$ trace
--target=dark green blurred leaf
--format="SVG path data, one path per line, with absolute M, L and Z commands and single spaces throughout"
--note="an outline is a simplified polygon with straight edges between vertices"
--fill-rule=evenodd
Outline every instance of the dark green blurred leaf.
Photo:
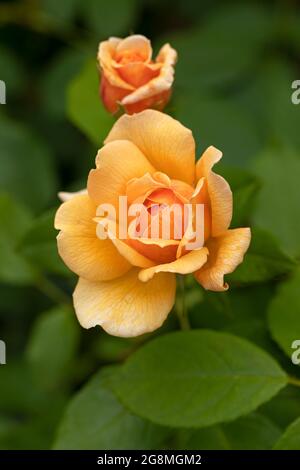
M 0 233 L 0 254 L 1 260 L 0 275 L 0 279 L 5 282 L 15 284 L 29 284 L 33 281 L 34 277 L 34 270 L 29 264 L 26 259 L 19 255 L 16 250 L 7 243 L 6 239 L 2 238 Z
M 299 417 L 300 403 L 300 398 L 299 389 L 294 386 L 288 386 L 283 389 L 274 397 L 268 402 L 262 405 L 260 410 L 263 414 L 267 416 L 279 426 L 279 427 L 284 428 L 290 424 L 293 421 Z
M 33 379 L 31 372 L 26 363 L 14 363 L 10 360 L 5 367 L 1 367 L 0 372 L 0 384 L 0 449 L 6 450 L 31 449 L 45 449 L 50 447 L 53 437 L 53 433 L 61 416 L 62 410 L 65 404 L 65 399 L 63 395 L 59 394 L 47 394 L 38 387 Z
M 266 151 L 258 157 L 255 163 L 255 170 L 262 182 L 262 188 L 258 195 L 254 218 L 255 223 L 260 227 L 269 231 L 278 239 L 281 247 L 291 255 L 295 256 L 300 254 L 300 224 L 299 187 L 300 161 L 299 156 L 292 152 L 279 148 Z
M 193 325 L 197 328 L 203 328 L 221 329 L 229 327 L 233 323 L 257 319 L 264 319 L 266 308 L 273 294 L 273 289 L 268 284 L 258 284 L 256 285 L 246 286 L 239 288 L 231 288 L 227 291 L 217 295 L 213 292 L 208 291 L 204 291 L 203 302 L 196 308 L 192 310 Z
M 100 100 L 99 93 L 99 80 L 96 61 L 88 62 L 82 71 L 69 86 L 68 97 L 68 115 L 72 122 L 81 130 L 96 144 L 100 146 L 110 130 L 114 122 L 113 118 L 104 108 Z
M 87 54 L 85 51 L 78 47 L 78 49 L 64 50 L 61 54 L 56 56 L 52 63 L 47 68 L 41 83 L 41 94 L 43 107 L 46 112 L 56 118 L 63 118 L 66 110 L 67 100 L 67 87 L 69 83 L 80 70 L 87 59 Z
M 190 89 L 197 90 L 216 85 L 222 85 L 226 82 L 239 78 L 247 73 L 261 60 L 264 46 L 272 38 L 273 22 L 273 15 L 262 6 L 245 4 L 241 5 L 235 5 L 220 7 L 197 28 L 166 38 L 178 51 L 179 60 L 176 69 L 176 81 L 185 93 Z M 198 104 L 199 109 L 202 105 Z
M 179 427 L 204 427 L 217 423 L 234 419 L 253 410 L 263 402 L 275 395 L 286 383 L 286 376 L 275 361 L 262 350 L 243 339 L 226 334 L 207 330 L 194 330 L 189 332 L 176 332 L 159 337 L 148 343 L 130 357 L 117 375 L 113 377 L 112 385 L 115 392 L 131 411 L 158 424 Z
M 68 30 L 72 26 L 72 22 L 77 10 L 80 4 L 80 0 L 65 0 L 62 2 L 56 2 L 52 0 L 40 0 L 42 12 L 46 15 L 47 20 L 52 24 L 60 29 L 64 29 Z
M 230 275 L 228 277 L 229 282 L 243 283 L 264 282 L 291 271 L 296 265 L 295 261 L 283 252 L 274 237 L 266 231 L 255 228 L 252 231 L 252 238 L 250 247 L 242 264 Z
M 212 145 L 220 149 L 224 154 L 223 160 L 224 164 L 242 167 L 246 167 L 261 148 L 261 144 L 255 124 L 250 115 L 246 110 L 231 100 L 226 98 L 219 98 L 215 96 L 210 97 L 200 92 L 196 93 L 190 93 L 184 92 L 181 96 L 178 92 L 178 96 L 174 99 L 175 112 L 176 118 L 193 131 L 195 140 L 198 145 L 198 157 L 208 147 Z
M 0 164 L 1 168 L 0 179 L 0 190 L 8 192 L 17 198 L 21 203 L 26 204 L 34 210 L 39 210 L 45 207 L 53 197 L 56 192 L 56 178 L 49 150 L 39 138 L 21 125 L 3 118 L 0 127 Z
M 31 225 L 32 221 L 32 216 L 29 210 L 21 204 L 17 204 L 9 195 L 4 193 L 0 193 L 0 208 L 1 230 L 1 234 L 8 240 L 13 241 L 18 244 L 28 229 Z
M 43 420 L 39 419 L 30 419 L 2 418 L 0 417 L 0 450 L 44 450 L 50 448 L 52 442 L 53 424 L 50 428 L 47 418 Z M 53 415 L 56 419 L 60 416 L 53 414 L 57 410 L 53 410 L 53 405 L 51 408 L 47 407 L 47 413 Z M 48 427 L 44 426 L 47 422 Z
M 274 291 L 272 284 L 263 284 L 250 285 L 242 288 L 231 288 L 226 292 L 216 295 L 214 292 L 204 291 L 204 302 L 188 312 L 194 328 L 209 328 L 218 330 L 240 336 L 250 341 L 269 352 L 269 354 L 274 355 L 277 349 L 270 337 L 266 317 L 266 312 Z
M 57 438 L 54 445 L 54 449 L 103 449 L 107 450 L 114 449 L 155 449 L 160 447 L 167 436 L 169 432 L 167 429 L 160 427 L 133 415 L 124 408 L 116 399 L 112 393 L 106 386 L 106 379 L 115 372 L 113 368 L 105 369 L 95 375 L 71 401 L 67 408 L 61 424 L 59 428 Z
M 62 261 L 58 254 L 56 239 L 57 232 L 54 228 L 54 218 L 56 209 L 47 212 L 34 220 L 22 239 L 20 245 L 20 251 L 31 263 L 33 265 L 43 271 L 65 276 L 71 276 L 72 274 Z
M 230 186 L 233 193 L 233 217 L 231 223 L 231 227 L 234 228 L 248 224 L 254 209 L 256 197 L 260 185 L 258 179 L 252 174 L 244 170 L 237 168 L 220 165 L 219 167 L 216 167 L 216 172 L 221 174 L 226 179 Z
M 0 255 L 1 259 L 0 268 L 0 279 L 5 282 L 16 284 L 27 284 L 32 282 L 35 276 L 35 272 L 29 263 L 20 252 L 19 247 L 19 242 L 31 223 L 31 214 L 21 205 L 16 204 L 8 195 L 2 194 L 0 197 L 0 217 L 1 221 L 0 232 Z
M 2 46 L 0 48 L 0 62 L 1 80 L 5 81 L 6 87 L 6 103 L 9 104 L 11 99 L 13 99 L 16 94 L 20 92 L 20 91 L 24 85 L 25 77 L 25 73 L 22 65 L 17 57 L 15 57 L 14 53 Z
M 300 450 L 300 418 L 298 418 L 298 419 L 288 426 L 288 427 L 278 441 L 275 446 L 274 449 L 279 450 Z
M 124 338 L 111 336 L 105 333 L 103 333 L 100 337 L 98 332 L 97 338 L 94 344 L 93 350 L 98 358 L 102 361 L 111 363 L 114 362 L 118 362 L 122 360 L 133 350 L 136 343 L 133 338 Z
M 10 352 L 8 347 L 7 356 L 7 364 L 0 367 L 0 381 L 1 385 L 0 390 L 0 412 L 4 413 L 19 414 L 17 413 L 24 414 L 36 412 L 45 405 L 45 402 L 48 398 L 36 386 L 30 369 L 26 363 L 22 362 L 14 362 L 10 356 Z
M 39 316 L 33 328 L 29 342 L 27 352 L 27 358 L 30 365 L 37 380 L 41 385 L 51 389 L 60 387 L 62 383 L 67 382 L 70 375 L 70 368 L 77 349 L 79 337 L 79 329 L 73 312 L 71 308 L 63 307 L 57 307 Z
M 270 97 L 267 103 L 267 109 L 269 114 L 269 118 L 271 123 L 274 140 L 290 146 L 293 145 L 297 148 L 298 156 L 299 158 L 300 146 L 300 135 L 299 131 L 300 113 L 300 106 L 292 103 L 291 96 L 294 90 L 291 87 L 293 82 L 299 75 L 295 76 L 295 72 L 283 64 L 271 64 L 268 71 L 265 75 L 266 85 Z
M 252 173 L 247 170 L 235 167 L 228 166 L 225 160 L 223 165 L 222 160 L 220 161 L 222 162 L 215 167 L 215 171 L 223 176 L 227 180 L 230 185 L 231 189 L 233 192 L 237 191 L 254 183 L 259 184 L 258 178 Z
M 193 431 L 188 430 L 181 433 L 181 440 L 179 444 L 179 448 L 184 449 L 223 450 L 264 450 L 271 449 L 280 435 L 280 429 L 267 418 L 257 413 L 253 413 L 245 417 L 240 418 L 233 422 Z
M 292 82 L 299 77 L 291 68 L 287 62 L 274 60 L 266 63 L 256 78 L 257 94 L 255 101 L 259 102 L 260 110 L 260 120 L 263 124 L 263 118 L 265 117 L 265 131 L 273 142 L 288 146 L 294 146 L 300 153 L 300 135 L 299 131 L 300 111 L 300 106 L 292 103 L 291 97 L 293 92 Z M 283 160 L 286 156 L 282 156 Z
M 17 426 L 18 428 L 18 423 L 16 423 L 13 419 L 5 417 L 0 415 L 0 448 L 1 450 L 9 448 L 9 442 L 11 438 L 11 435 L 15 433 Z
M 99 2 L 98 0 L 85 0 L 81 6 L 82 14 L 86 21 L 88 28 L 96 34 L 101 39 L 105 39 L 110 36 L 119 35 L 127 35 L 131 33 L 135 22 L 135 15 L 138 4 L 138 0 L 112 0 Z
M 288 41 L 294 48 L 299 54 L 300 50 L 300 15 L 299 11 L 295 11 L 294 9 L 290 8 L 287 13 L 288 18 L 287 19 L 286 17 L 284 22 L 282 22 L 282 26 L 284 29 L 284 33 L 287 37 Z
M 298 269 L 290 279 L 280 285 L 276 294 L 270 304 L 268 311 L 269 328 L 270 328 L 273 339 L 277 342 L 290 358 L 294 351 L 292 348 L 292 343 L 296 340 L 300 340 L 300 299 L 299 295 L 300 275 L 300 270 Z
M 240 188 L 233 192 L 233 203 L 234 211 L 232 220 L 231 227 L 238 227 L 246 223 L 245 221 L 249 220 L 250 215 L 254 208 L 254 199 L 257 193 L 258 185 L 256 181 L 254 181 Z

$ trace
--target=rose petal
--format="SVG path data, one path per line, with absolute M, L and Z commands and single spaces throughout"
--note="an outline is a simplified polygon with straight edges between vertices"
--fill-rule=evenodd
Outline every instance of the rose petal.
M 133 86 L 129 84 L 120 77 L 117 71 L 113 66 L 113 60 L 117 46 L 122 40 L 118 38 L 111 37 L 106 41 L 100 42 L 99 46 L 98 51 L 97 59 L 100 67 L 102 69 L 102 73 L 106 78 L 110 84 L 116 87 L 122 88 L 126 90 L 134 90 Z
M 162 64 L 159 75 L 144 85 L 126 96 L 121 102 L 122 105 L 126 106 L 130 104 L 137 103 L 150 97 L 158 95 L 169 90 L 172 86 L 174 78 L 174 66 L 176 62 L 177 57 L 177 53 L 168 43 L 162 47 L 156 60 L 156 62 Z
M 65 202 L 69 200 L 78 195 L 88 194 L 87 189 L 83 189 L 75 192 L 64 192 L 62 191 L 58 193 L 58 195 L 59 199 L 63 202 Z
M 183 126 L 177 121 L 169 116 L 158 111 L 152 110 L 146 110 L 140 113 L 130 116 L 124 115 L 115 123 L 105 142 L 108 143 L 116 140 L 123 139 L 129 140 L 134 143 L 147 158 L 156 169 L 165 173 L 171 178 L 178 179 L 193 185 L 194 177 L 195 149 L 195 143 L 191 131 Z
M 150 193 L 156 189 L 160 188 L 169 187 L 171 183 L 169 178 L 165 174 L 166 180 L 162 181 L 157 178 L 157 175 L 160 175 L 158 171 L 151 175 L 147 173 L 142 176 L 143 177 L 138 178 L 134 178 L 127 182 L 126 193 L 128 198 L 128 202 L 131 203 L 133 202 L 138 203 L 138 202 L 143 203 Z
M 224 282 L 224 275 L 228 274 L 234 271 L 237 266 L 243 261 L 243 257 L 249 246 L 251 238 L 251 232 L 249 228 L 241 228 L 237 229 L 229 230 L 219 237 L 210 239 L 207 244 L 209 255 L 207 263 L 198 271 L 194 274 L 197 280 L 205 289 L 215 291 L 223 291 L 228 289 L 228 284 Z
M 179 242 L 175 240 L 166 240 L 144 239 L 138 238 L 140 239 L 129 239 L 128 242 L 133 248 L 147 258 L 154 262 L 155 264 L 166 263 L 176 260 L 176 255 L 177 249 Z
M 182 274 L 186 274 L 193 273 L 205 264 L 207 260 L 208 252 L 207 248 L 204 247 L 199 250 L 192 251 L 178 259 L 170 263 L 163 264 L 159 265 L 146 269 L 141 270 L 139 274 L 139 279 L 144 282 L 148 282 L 156 274 L 162 272 L 168 272 Z
M 104 73 L 103 73 L 101 78 L 100 91 L 101 98 L 105 107 L 109 113 L 116 113 L 118 110 L 120 105 L 119 104 L 124 97 L 130 92 L 128 89 L 113 85 L 110 82 L 106 77 Z
M 171 274 L 160 274 L 146 284 L 140 281 L 137 276 L 138 272 L 136 269 L 132 269 L 129 273 L 115 280 L 106 282 L 91 282 L 80 278 L 73 295 L 76 314 L 81 325 L 85 328 L 89 328 L 99 325 L 107 332 L 112 335 L 124 337 L 131 337 L 140 335 L 154 330 L 160 327 L 166 318 L 172 308 L 175 299 L 176 281 L 175 276 Z
M 87 188 L 90 196 L 96 204 L 112 204 L 117 208 L 119 204 L 119 195 L 126 195 L 126 186 L 128 181 L 133 178 L 142 176 L 148 172 L 154 172 L 155 170 L 141 151 L 131 142 L 127 140 L 115 140 L 108 143 L 103 147 L 99 151 L 96 158 L 96 163 L 97 169 L 91 171 L 89 175 Z
M 99 224 L 103 224 L 106 229 L 108 236 L 118 251 L 132 266 L 140 267 L 144 268 L 153 266 L 154 264 L 152 261 L 141 254 L 128 244 L 128 242 L 126 239 L 122 240 L 118 238 L 119 232 L 119 228 L 117 224 L 115 224 L 111 221 L 107 222 L 104 218 L 98 221 Z M 110 230 L 110 227 L 113 227 L 113 231 Z
M 96 207 L 87 195 L 77 195 L 60 206 L 56 214 L 55 221 L 55 228 L 62 230 L 57 238 L 58 250 L 61 257 L 67 266 L 78 275 L 91 280 L 109 280 L 122 275 L 128 271 L 131 267 L 130 263 L 122 256 L 109 239 L 103 240 L 98 239 L 96 235 L 96 223 L 92 220 L 96 212 Z
M 123 65 L 114 65 L 122 79 L 136 88 L 141 87 L 150 82 L 151 80 L 159 75 L 160 71 L 159 67 L 157 66 L 154 68 L 147 64 L 142 63 L 130 63 Z M 122 101 L 123 98 L 119 100 Z
M 232 193 L 229 184 L 219 175 L 215 174 L 212 170 L 213 165 L 219 161 L 222 156 L 222 152 L 212 146 L 210 146 L 203 154 L 196 166 L 196 175 L 197 179 L 204 177 L 206 178 L 207 188 L 211 205 L 211 233 L 213 237 L 220 235 L 229 228 L 232 217 Z
M 141 35 L 131 35 L 124 39 L 119 42 L 116 47 L 115 52 L 115 60 L 121 59 L 125 54 L 132 55 L 132 56 L 136 55 L 144 62 L 150 62 L 152 55 L 152 51 L 151 42 L 145 36 Z
M 132 103 L 126 104 L 123 103 L 123 99 L 120 100 L 120 105 L 123 106 L 125 112 L 130 115 L 135 113 L 139 113 L 147 109 L 154 109 L 160 111 L 162 111 L 168 102 L 170 98 L 172 93 L 172 89 L 171 88 L 152 96 L 146 98 L 139 101 L 136 101 Z M 129 94 L 128 92 L 126 96 Z

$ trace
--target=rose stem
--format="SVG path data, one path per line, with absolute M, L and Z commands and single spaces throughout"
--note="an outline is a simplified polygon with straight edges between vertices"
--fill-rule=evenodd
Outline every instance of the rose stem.
M 66 293 L 55 284 L 50 281 L 50 280 L 43 276 L 40 276 L 36 281 L 35 285 L 38 290 L 39 290 L 45 295 L 49 298 L 55 303 L 64 304 L 70 305 L 71 303 L 69 298 Z
M 299 387 L 300 387 L 300 379 L 296 378 L 297 377 L 288 376 L 288 384 L 293 385 Z
M 188 317 L 188 313 L 186 305 L 185 292 L 185 277 L 182 275 L 178 275 L 178 282 L 180 290 L 179 296 L 177 298 L 175 307 L 179 322 L 182 330 L 187 330 L 191 329 Z

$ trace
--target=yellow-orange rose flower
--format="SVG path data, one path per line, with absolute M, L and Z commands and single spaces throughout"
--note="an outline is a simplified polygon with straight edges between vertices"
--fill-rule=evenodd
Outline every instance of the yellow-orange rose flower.
M 161 326 L 174 304 L 176 285 L 176 273 L 183 274 L 194 273 L 196 279 L 204 288 L 214 291 L 224 291 L 229 287 L 224 281 L 224 275 L 231 273 L 242 260 L 249 245 L 251 236 L 249 227 L 229 230 L 232 214 L 232 195 L 229 185 L 223 178 L 212 171 L 213 165 L 219 161 L 222 155 L 220 151 L 213 147 L 208 148 L 195 164 L 195 144 L 191 131 L 169 116 L 154 110 L 147 110 L 132 116 L 124 115 L 116 122 L 96 158 L 96 169 L 91 170 L 88 179 L 87 192 L 76 194 L 61 205 L 56 214 L 55 225 L 60 231 L 58 238 L 58 250 L 66 265 L 80 277 L 74 293 L 74 307 L 80 323 L 86 329 L 100 324 L 111 335 L 130 337 L 152 331 Z M 102 218 L 96 217 L 99 204 L 110 204 L 117 208 L 120 195 L 126 195 L 129 201 L 140 201 L 145 206 L 161 204 L 163 208 L 175 201 L 194 204 L 200 203 L 204 205 L 204 242 L 196 249 L 189 251 L 185 234 L 180 240 L 172 235 L 170 239 L 148 239 L 127 234 L 125 239 L 111 237 L 104 240 L 97 237 L 97 229 Z
M 100 93 L 104 104 L 107 110 L 112 113 L 116 113 L 120 106 L 129 114 L 139 112 L 148 108 L 154 108 L 162 110 L 170 98 L 174 74 L 174 65 L 176 61 L 177 55 L 176 51 L 166 44 L 162 47 L 155 61 L 152 60 L 152 50 L 150 41 L 142 35 L 133 35 L 123 39 L 112 37 L 105 41 L 100 43 L 98 53 L 98 63 L 102 73 L 100 89 Z

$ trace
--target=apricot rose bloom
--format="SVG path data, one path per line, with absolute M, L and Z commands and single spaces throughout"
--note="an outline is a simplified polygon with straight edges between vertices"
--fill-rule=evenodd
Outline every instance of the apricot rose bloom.
M 161 48 L 155 61 L 152 60 L 152 50 L 150 41 L 145 37 L 141 35 L 133 35 L 123 39 L 112 37 L 107 40 L 100 43 L 98 53 L 98 62 L 102 77 L 101 78 L 100 92 L 104 105 L 109 112 L 114 113 L 118 111 L 120 106 L 129 114 L 139 112 L 148 108 L 153 108 L 162 110 L 168 101 L 171 95 L 174 72 L 174 66 L 176 61 L 177 55 L 176 51 L 166 44 Z
M 57 241 L 60 255 L 68 267 L 80 277 L 73 296 L 76 314 L 82 326 L 88 328 L 99 325 L 112 335 L 127 337 L 140 335 L 154 330 L 161 326 L 174 305 L 176 286 L 176 273 L 183 275 L 193 273 L 198 282 L 206 289 L 214 291 L 223 291 L 229 288 L 224 281 L 224 275 L 230 273 L 240 264 L 249 245 L 251 236 L 249 228 L 229 229 L 232 215 L 232 195 L 229 185 L 223 178 L 212 171 L 212 166 L 220 160 L 222 153 L 214 147 L 209 147 L 196 164 L 195 159 L 195 144 L 191 131 L 169 116 L 154 110 L 147 110 L 138 114 L 122 116 L 113 127 L 96 157 L 96 168 L 89 173 L 86 193 L 76 194 L 61 205 L 56 214 L 55 225 L 60 231 Z M 196 249 L 189 251 L 185 235 L 180 239 L 149 239 L 135 237 L 99 239 L 96 232 L 99 221 L 96 215 L 98 205 L 108 203 L 118 208 L 120 195 L 126 195 L 129 201 L 141 201 L 145 206 L 159 204 L 165 207 L 175 200 L 181 203 L 191 202 L 204 204 L 204 243 Z

